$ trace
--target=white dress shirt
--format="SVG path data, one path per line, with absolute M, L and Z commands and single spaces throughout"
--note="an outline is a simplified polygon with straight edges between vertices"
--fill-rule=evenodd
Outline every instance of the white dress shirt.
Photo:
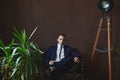
M 59 62 L 65 57 L 64 54 L 64 46 L 62 44 L 61 56 L 60 53 L 61 45 L 59 43 L 57 46 L 56 57 L 56 58 L 55 62 Z

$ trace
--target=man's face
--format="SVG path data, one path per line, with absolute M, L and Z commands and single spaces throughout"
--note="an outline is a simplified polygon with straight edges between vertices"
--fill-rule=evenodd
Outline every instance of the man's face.
M 58 44 L 62 45 L 64 42 L 64 36 L 60 35 L 57 39 Z

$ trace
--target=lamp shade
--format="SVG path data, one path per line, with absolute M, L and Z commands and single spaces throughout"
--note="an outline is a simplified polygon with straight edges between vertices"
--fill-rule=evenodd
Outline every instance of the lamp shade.
M 99 9 L 103 12 L 108 13 L 106 12 L 111 12 L 113 5 L 113 1 L 111 0 L 98 0 L 98 1 L 97 5 Z

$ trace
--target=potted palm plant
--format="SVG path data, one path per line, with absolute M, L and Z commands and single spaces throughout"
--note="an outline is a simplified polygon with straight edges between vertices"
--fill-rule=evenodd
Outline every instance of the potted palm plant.
M 8 76 L 10 75 L 8 74 L 10 69 L 12 69 L 13 65 L 15 62 L 14 60 L 13 62 L 13 58 L 16 51 L 16 49 L 15 47 L 13 51 L 13 47 L 14 41 L 13 39 L 10 44 L 7 46 L 6 47 L 0 39 L 0 43 L 1 47 L 0 45 L 1 52 L 0 55 L 1 53 L 0 58 L 0 66 L 1 70 L 0 68 L 0 74 L 4 77 L 1 79 L 5 80 L 9 80 L 9 77 Z
M 0 59 L 1 67 L 0 65 L 1 70 L 0 70 L 3 75 L 3 80 L 17 80 L 15 79 L 20 80 L 36 80 L 36 78 L 39 78 L 39 80 L 44 80 L 42 68 L 44 67 L 42 67 L 43 63 L 42 65 L 43 59 L 43 52 L 39 49 L 38 45 L 33 42 L 32 42 L 29 40 L 35 32 L 37 29 L 36 27 L 29 37 L 28 38 L 25 30 L 24 28 L 21 32 L 18 32 L 15 27 L 14 29 L 14 33 L 13 31 L 14 38 L 8 46 L 5 46 L 1 40 L 0 41 L 0 46 L 1 46 L 0 48 L 2 52 L 3 56 L 0 57 Z

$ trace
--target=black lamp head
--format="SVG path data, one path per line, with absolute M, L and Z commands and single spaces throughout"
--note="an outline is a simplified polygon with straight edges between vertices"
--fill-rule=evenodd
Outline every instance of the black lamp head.
M 103 12 L 108 13 L 106 12 L 111 12 L 113 5 L 113 1 L 111 0 L 98 0 L 98 4 L 97 4 L 99 9 Z

